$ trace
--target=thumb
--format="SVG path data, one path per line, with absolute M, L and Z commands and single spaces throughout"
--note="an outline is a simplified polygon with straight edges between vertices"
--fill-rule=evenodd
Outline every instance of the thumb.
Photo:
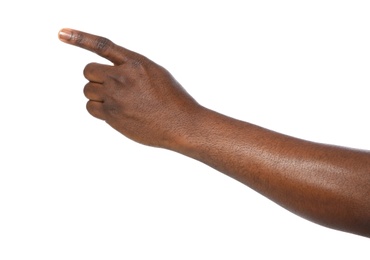
M 113 42 L 106 38 L 98 36 L 75 30 L 71 29 L 63 28 L 65 29 L 60 30 L 58 34 L 59 39 L 64 42 L 72 45 L 80 47 L 95 53 L 107 59 L 117 66 L 127 61 L 130 51 L 124 48 L 113 43 Z

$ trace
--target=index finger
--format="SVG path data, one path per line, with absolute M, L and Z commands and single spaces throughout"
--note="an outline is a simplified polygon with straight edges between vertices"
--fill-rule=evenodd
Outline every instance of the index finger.
M 71 29 L 63 28 L 65 29 L 60 30 L 58 36 L 60 40 L 66 43 L 77 46 L 95 53 L 107 59 L 117 66 L 123 63 L 127 60 L 127 56 L 130 51 L 122 47 L 117 45 L 108 39 L 107 38 Z

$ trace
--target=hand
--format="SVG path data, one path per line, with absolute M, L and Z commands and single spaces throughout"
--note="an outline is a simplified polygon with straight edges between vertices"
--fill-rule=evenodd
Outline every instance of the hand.
M 274 132 L 255 125 L 228 117 L 204 108 L 197 104 L 165 69 L 144 57 L 114 44 L 105 38 L 67 29 L 63 29 L 59 34 L 61 40 L 97 53 L 113 62 L 115 66 L 96 64 L 88 64 L 83 72 L 89 81 L 84 90 L 85 94 L 88 99 L 87 108 L 92 115 L 105 121 L 120 132 L 132 139 L 144 144 L 171 149 L 198 160 L 236 179 L 294 213 L 315 222 L 329 227 L 370 237 L 370 199 L 369 195 L 370 171 L 370 152 L 310 142 Z
M 59 39 L 63 42 L 77 46 L 96 53 L 112 62 L 113 66 L 94 63 L 88 64 L 84 70 L 84 75 L 88 81 L 84 89 L 84 94 L 88 98 L 87 107 L 88 112 L 95 117 L 104 120 L 114 128 L 129 138 L 141 143 L 148 145 L 173 149 L 174 144 L 182 138 L 187 135 L 187 129 L 191 126 L 201 107 L 197 103 L 170 74 L 167 70 L 141 55 L 117 45 L 105 38 L 70 29 L 62 29 L 59 33 Z

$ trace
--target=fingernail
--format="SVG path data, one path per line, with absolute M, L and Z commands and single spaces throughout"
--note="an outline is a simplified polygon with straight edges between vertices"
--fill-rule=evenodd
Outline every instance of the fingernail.
M 58 35 L 59 37 L 59 39 L 64 40 L 70 40 L 72 38 L 73 34 L 72 30 L 68 29 L 63 29 L 61 30 L 60 30 Z

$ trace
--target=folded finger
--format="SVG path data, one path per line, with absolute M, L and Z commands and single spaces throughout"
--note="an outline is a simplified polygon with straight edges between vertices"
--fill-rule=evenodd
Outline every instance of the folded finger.
M 85 97 L 90 100 L 98 102 L 104 102 L 104 87 L 102 84 L 91 82 L 90 82 L 86 84 L 83 90 Z
M 103 120 L 105 120 L 105 116 L 103 111 L 103 104 L 102 102 L 98 102 L 90 100 L 89 100 L 86 105 L 86 108 L 89 113 L 96 118 Z
M 95 63 L 91 63 L 85 66 L 83 73 L 86 79 L 87 79 L 92 82 L 100 83 L 104 83 L 105 80 L 109 72 L 113 67 L 113 66 L 103 64 Z

